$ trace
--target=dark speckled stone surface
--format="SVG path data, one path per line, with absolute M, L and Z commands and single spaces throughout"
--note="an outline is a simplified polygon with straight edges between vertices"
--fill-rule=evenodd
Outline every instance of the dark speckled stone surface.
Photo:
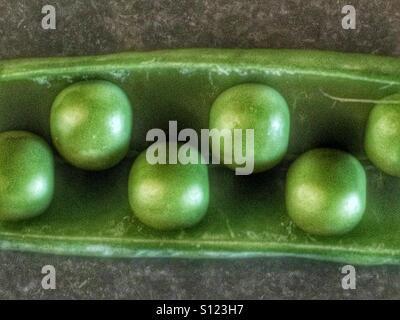
M 97 54 L 133 50 L 146 50 L 164 48 L 200 47 L 283 48 L 303 48 L 372 53 L 396 56 L 400 54 L 400 2 L 396 0 L 354 0 L 350 2 L 357 8 L 357 30 L 345 30 L 341 28 L 341 9 L 348 1 L 332 0 L 214 0 L 200 1 L 190 0 L 140 1 L 122 0 L 44 0 L 0 0 L 0 58 Z M 147 259 L 119 260 L 52 256 L 27 253 L 0 252 L 0 298 L 67 298 L 200 299 L 224 298 L 228 299 L 315 298 L 381 298 L 400 299 L 400 266 L 357 267 L 357 290 L 345 290 L 341 288 L 341 265 L 337 264 L 290 258 L 227 260 L 193 260 Z M 43 30 L 41 26 L 41 7 L 46 4 L 53 4 L 57 9 L 57 30 Z M 57 290 L 44 291 L 41 286 L 41 267 L 48 264 L 54 265 L 57 271 Z

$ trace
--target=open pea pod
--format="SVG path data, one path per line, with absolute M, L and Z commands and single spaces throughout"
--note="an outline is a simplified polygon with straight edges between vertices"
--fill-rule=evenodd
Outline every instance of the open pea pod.
M 52 253 L 124 257 L 145 256 L 214 257 L 237 257 L 283 255 L 301 256 L 352 263 L 396 263 L 400 261 L 400 179 L 385 175 L 367 161 L 363 149 L 363 135 L 368 114 L 373 105 L 369 100 L 376 100 L 400 91 L 400 60 L 395 58 L 311 51 L 275 50 L 248 50 L 190 49 L 129 53 L 90 57 L 32 59 L 4 61 L 0 63 L 0 131 L 15 129 L 29 130 L 42 136 L 50 142 L 49 129 L 49 114 L 52 103 L 59 92 L 70 84 L 84 79 L 105 79 L 115 83 L 125 90 L 133 105 L 133 125 L 132 150 L 127 158 L 114 168 L 101 172 L 86 172 L 72 167 L 57 157 L 55 197 L 49 209 L 41 216 L 27 221 L 0 224 L 0 248 Z M 199 225 L 185 231 L 163 232 L 149 229 L 134 218 L 129 207 L 127 189 L 129 170 L 136 154 L 147 146 L 145 139 L 147 131 L 153 128 L 167 129 L 169 120 L 177 120 L 179 128 L 207 129 L 211 104 L 220 93 L 237 84 L 250 82 L 266 84 L 278 90 L 288 102 L 291 114 L 291 135 L 288 155 L 282 163 L 270 171 L 250 176 L 237 176 L 231 171 L 221 166 L 210 165 L 209 169 L 211 200 L 207 215 Z M 285 177 L 288 165 L 295 157 L 309 149 L 322 146 L 340 148 L 350 152 L 362 160 L 368 178 L 367 211 L 362 221 L 351 233 L 338 237 L 313 237 L 296 228 L 287 216 L 284 200 Z

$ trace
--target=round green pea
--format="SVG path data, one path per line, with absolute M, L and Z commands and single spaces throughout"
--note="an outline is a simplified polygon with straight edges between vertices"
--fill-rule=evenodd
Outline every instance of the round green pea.
M 343 234 L 351 230 L 358 224 L 362 217 L 366 206 L 366 175 L 363 167 L 355 157 L 345 152 L 333 149 L 314 149 L 300 156 L 290 167 L 287 174 L 286 191 L 286 203 L 288 214 L 297 226 L 310 234 L 319 235 L 338 235 Z
M 52 106 L 50 118 L 50 125 L 52 140 L 59 153 L 70 163 L 79 168 L 87 170 L 101 170 L 109 168 L 115 165 L 123 159 L 128 151 L 131 139 L 132 125 L 132 110 L 128 98 L 121 88 L 107 81 L 84 81 L 72 85 L 63 90 L 56 98 Z
M 368 157 L 373 164 L 387 174 L 400 177 L 400 98 L 400 94 L 395 94 L 384 99 L 371 110 L 368 120 L 365 133 L 365 150 Z M 399 103 L 388 103 L 384 100 L 398 101 Z
M 161 230 L 172 230 L 190 227 L 196 224 L 203 218 L 207 211 L 209 203 L 209 191 L 208 170 L 206 165 L 200 163 L 194 164 L 184 164 L 180 163 L 172 164 L 168 161 L 165 164 L 150 162 L 148 160 L 147 150 L 138 156 L 131 169 L 129 178 L 128 187 L 129 202 L 135 216 L 143 223 L 153 228 Z M 195 158 L 199 159 L 200 155 L 196 149 L 189 148 Z M 170 144 L 165 147 L 169 150 Z
M 44 140 L 36 135 L 25 131 L 9 131 L 0 133 L 0 220 L 5 221 L 14 221 L 33 217 L 38 215 L 45 211 L 52 201 L 54 190 L 54 164 L 52 151 Z
M 290 123 L 290 113 L 286 102 L 279 92 L 272 88 L 261 84 L 242 84 L 233 87 L 225 91 L 217 97 L 211 108 L 209 125 L 210 129 L 229 130 L 233 141 L 235 141 L 234 134 L 234 129 L 241 129 L 243 138 L 241 145 L 233 142 L 231 150 L 232 154 L 249 155 L 249 150 L 253 152 L 254 164 L 254 173 L 261 172 L 270 169 L 280 162 L 285 155 L 287 151 L 289 141 Z M 224 147 L 225 139 L 221 139 L 220 150 L 213 150 L 214 155 L 220 158 L 221 162 L 231 169 L 235 169 L 244 166 L 238 163 L 236 156 L 232 156 L 232 164 L 229 164 L 230 160 L 226 158 Z M 252 149 L 250 145 L 246 151 L 248 142 L 245 137 L 246 129 L 254 129 L 254 144 Z M 240 149 L 235 151 L 235 146 Z

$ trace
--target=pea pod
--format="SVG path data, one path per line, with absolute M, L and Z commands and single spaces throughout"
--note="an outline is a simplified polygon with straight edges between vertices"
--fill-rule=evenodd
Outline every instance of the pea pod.
M 127 95 L 135 110 L 131 145 L 128 157 L 115 167 L 102 172 L 86 172 L 71 166 L 60 158 L 56 158 L 55 171 L 56 181 L 54 198 L 51 205 L 40 217 L 27 221 L 0 224 L 0 248 L 54 253 L 105 256 L 130 256 L 235 257 L 279 255 L 292 255 L 367 264 L 400 262 L 400 179 L 386 175 L 370 163 L 364 154 L 364 131 L 368 115 L 375 101 L 400 92 L 400 61 L 396 58 L 312 51 L 274 50 L 249 50 L 189 49 L 90 57 L 30 59 L 0 62 L 0 131 L 13 130 L 28 130 L 40 135 L 51 142 L 49 120 L 51 106 L 58 94 L 71 84 L 84 80 L 107 80 L 119 86 Z M 129 170 L 136 155 L 147 147 L 146 134 L 152 128 L 168 129 L 168 120 L 177 120 L 180 128 L 193 128 L 197 130 L 208 127 L 210 108 L 215 99 L 226 90 L 242 83 L 259 83 L 273 88 L 282 95 L 289 107 L 291 123 L 288 151 L 283 161 L 271 170 L 252 176 L 237 176 L 229 169 L 215 165 L 209 166 L 210 202 L 207 214 L 200 224 L 184 231 L 159 231 L 148 228 L 132 217 L 127 192 Z M 347 151 L 359 159 L 364 167 L 367 177 L 366 210 L 362 222 L 346 235 L 328 237 L 311 236 L 296 227 L 287 214 L 284 195 L 286 174 L 289 163 L 302 153 L 316 147 L 331 147 Z

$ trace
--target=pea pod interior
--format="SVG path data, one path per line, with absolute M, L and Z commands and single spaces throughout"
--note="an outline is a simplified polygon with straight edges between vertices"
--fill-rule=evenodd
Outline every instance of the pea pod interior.
M 56 157 L 56 180 L 54 201 L 46 212 L 38 218 L 21 222 L 0 224 L 0 248 L 53 253 L 122 257 L 143 256 L 215 257 L 238 257 L 280 255 L 292 255 L 367 264 L 400 262 L 400 179 L 388 176 L 378 170 L 367 160 L 363 150 L 363 137 L 368 114 L 374 104 L 370 100 L 377 100 L 400 91 L 400 59 L 367 55 L 309 51 L 255 49 L 248 50 L 230 49 L 187 49 L 150 52 L 125 53 L 103 56 L 12 60 L 0 62 L 0 130 L 29 130 L 42 136 L 50 143 L 49 117 L 51 105 L 59 92 L 72 83 L 87 79 L 105 79 L 119 85 L 127 94 L 133 106 L 133 134 L 129 156 L 115 168 L 101 172 L 85 172 L 64 163 L 60 157 Z M 287 100 L 291 114 L 291 128 L 289 150 L 285 160 L 272 170 L 252 176 L 235 176 L 233 172 L 221 166 L 210 165 L 210 206 L 204 221 L 189 230 L 168 232 L 152 230 L 139 223 L 132 215 L 129 207 L 127 189 L 129 170 L 135 156 L 148 145 L 145 140 L 147 131 L 153 128 L 168 129 L 168 120 L 177 120 L 179 128 L 207 129 L 210 106 L 220 93 L 236 84 L 249 83 L 262 83 L 275 88 Z M 284 189 L 287 167 L 292 160 L 305 151 L 317 147 L 336 147 L 350 152 L 361 160 L 367 174 L 368 184 L 366 213 L 360 224 L 351 233 L 338 237 L 313 237 L 296 228 L 287 216 L 284 200 Z

